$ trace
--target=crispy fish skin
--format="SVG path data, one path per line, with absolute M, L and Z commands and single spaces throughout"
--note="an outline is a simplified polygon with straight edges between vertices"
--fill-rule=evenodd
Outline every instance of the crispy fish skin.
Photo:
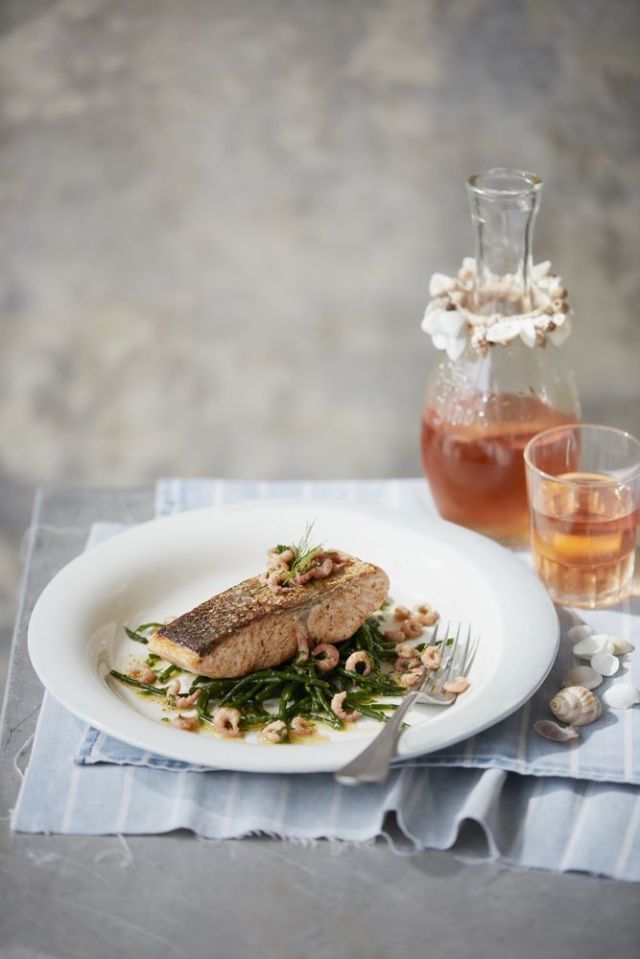
M 293 657 L 300 646 L 307 643 L 310 648 L 319 643 L 335 643 L 348 639 L 385 600 L 389 587 L 388 577 L 379 567 L 351 558 L 326 579 L 313 580 L 302 586 L 289 586 L 277 594 L 261 585 L 258 576 L 248 579 L 215 596 L 158 630 L 150 640 L 148 649 L 172 663 L 197 674 L 218 678 L 233 678 L 278 665 Z

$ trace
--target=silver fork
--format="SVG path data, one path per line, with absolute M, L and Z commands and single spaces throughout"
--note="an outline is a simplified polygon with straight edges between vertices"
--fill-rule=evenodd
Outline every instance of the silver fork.
M 418 690 L 418 701 L 424 704 L 446 706 L 450 705 L 457 699 L 457 695 L 443 691 L 443 683 L 461 676 L 466 676 L 475 658 L 479 640 L 471 641 L 472 632 L 470 625 L 465 638 L 459 647 L 459 641 L 462 627 L 460 623 L 456 629 L 456 634 L 453 641 L 446 639 L 442 652 L 447 652 L 446 643 L 451 642 L 451 649 L 443 659 L 438 670 L 427 674 L 426 681 L 422 683 Z M 438 633 L 437 626 L 431 638 L 431 645 L 436 641 Z M 451 624 L 448 623 L 445 637 L 449 637 L 451 632 Z
M 464 640 L 460 641 L 462 626 L 458 624 L 451 647 L 446 647 L 451 631 L 449 623 L 443 641 L 440 667 L 435 671 L 427 672 L 416 689 L 407 693 L 393 715 L 386 723 L 380 732 L 366 748 L 335 774 L 336 780 L 345 785 L 383 782 L 388 775 L 391 762 L 395 755 L 397 743 L 401 734 L 403 718 L 409 709 L 418 701 L 433 705 L 448 706 L 458 697 L 443 690 L 443 686 L 447 681 L 466 674 L 477 651 L 477 642 L 471 646 L 471 625 Z M 429 641 L 432 646 L 437 639 L 438 626 Z

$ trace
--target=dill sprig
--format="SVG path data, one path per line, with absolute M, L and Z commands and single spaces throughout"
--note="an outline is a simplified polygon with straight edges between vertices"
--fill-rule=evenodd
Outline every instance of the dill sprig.
M 315 522 L 306 523 L 305 533 L 297 545 L 291 547 L 295 554 L 288 573 L 285 577 L 283 583 L 286 584 L 292 581 L 298 574 L 302 574 L 306 572 L 312 567 L 315 560 L 322 548 L 322 544 L 311 545 L 311 536 Z

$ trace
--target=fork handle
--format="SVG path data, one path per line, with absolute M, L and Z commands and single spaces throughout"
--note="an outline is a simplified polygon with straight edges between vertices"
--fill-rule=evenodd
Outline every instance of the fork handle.
M 418 692 L 412 692 L 407 694 L 381 731 L 365 749 L 335 774 L 335 780 L 344 785 L 356 785 L 364 783 L 376 783 L 384 781 L 388 777 L 390 764 L 395 755 L 397 743 L 400 736 L 403 717 L 418 697 Z

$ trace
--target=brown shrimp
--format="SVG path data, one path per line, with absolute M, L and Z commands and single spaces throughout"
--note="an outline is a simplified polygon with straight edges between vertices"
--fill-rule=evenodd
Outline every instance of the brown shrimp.
M 216 730 L 223 738 L 239 738 L 242 734 L 239 728 L 241 715 L 238 709 L 231 707 L 221 707 L 213 714 L 213 723 Z
M 194 732 L 199 728 L 199 722 L 196 716 L 185 716 L 179 715 L 170 720 L 170 724 L 177 728 L 187 731 Z
M 439 650 L 434 646 L 427 646 L 421 654 L 420 659 L 423 665 L 430 670 L 437 670 L 441 664 L 441 655 Z
M 410 660 L 414 659 L 419 660 L 419 653 L 417 649 L 407 643 L 401 643 L 396 646 L 396 655 L 405 659 Z
M 335 565 L 342 565 L 347 562 L 349 562 L 352 558 L 350 555 L 339 550 L 330 549 L 325 554 L 330 557 Z
M 281 720 L 276 720 L 269 723 L 262 728 L 258 734 L 258 738 L 261 742 L 273 744 L 281 743 L 286 741 L 288 734 L 287 724 Z
M 468 689 L 470 685 L 470 681 L 465 677 L 461 676 L 443 683 L 443 690 L 456 695 L 460 695 Z
M 340 658 L 340 653 L 336 646 L 328 643 L 323 643 L 314 647 L 311 654 L 316 660 L 316 668 L 321 673 L 325 673 L 331 671 L 338 665 Z
M 404 643 L 407 638 L 404 633 L 401 629 L 396 629 L 382 628 L 382 632 L 386 639 L 392 642 L 399 643 Z
M 359 719 L 361 714 L 357 710 L 349 711 L 344 709 L 343 704 L 347 695 L 346 691 L 336 693 L 333 697 L 330 704 L 332 712 L 341 720 L 348 723 L 354 722 Z
M 413 614 L 415 619 L 424 626 L 431 626 L 436 624 L 440 617 L 438 612 L 434 610 L 426 604 L 420 604 L 415 607 Z
M 416 659 L 409 659 L 402 657 L 398 657 L 394 663 L 394 672 L 403 673 L 412 668 L 416 668 L 420 661 Z
M 363 676 L 368 676 L 372 670 L 372 662 L 369 654 L 365 651 L 361 650 L 353 653 L 348 657 L 345 663 L 345 670 L 352 672 L 356 672 Z M 364 668 L 360 670 L 357 668 L 359 664 L 364 664 Z
M 299 573 L 294 577 L 293 582 L 297 585 L 304 585 L 312 579 L 320 579 L 327 578 L 333 572 L 334 564 L 333 560 L 329 557 L 325 557 L 322 562 L 303 573 Z
M 267 551 L 268 566 L 276 566 L 280 565 L 288 567 L 291 562 L 295 559 L 296 552 L 290 547 L 289 547 L 279 553 L 275 547 Z
M 269 568 L 266 572 L 261 575 L 259 579 L 260 583 L 274 593 L 278 593 L 282 592 L 284 588 L 283 583 L 287 572 L 287 568 Z
M 292 718 L 290 725 L 291 731 L 300 736 L 306 736 L 311 735 L 314 731 L 314 724 L 304 717 L 297 715 Z
M 181 687 L 179 679 L 172 679 L 166 687 L 165 693 L 167 701 L 173 706 L 177 708 L 190 708 L 194 706 L 200 694 L 200 690 L 195 690 L 192 694 L 181 695 Z
M 200 694 L 200 690 L 193 691 L 193 693 L 182 696 L 177 696 L 175 699 L 175 704 L 177 708 L 192 708 L 196 703 Z
M 406 620 L 410 617 L 410 612 L 407 607 L 400 605 L 394 608 L 393 615 L 393 619 L 397 622 L 402 622 Z
M 398 680 L 399 684 L 407 688 L 417 685 L 424 676 L 424 669 L 421 667 L 417 667 L 407 671 L 407 672 L 401 674 Z
M 400 624 L 400 630 L 407 639 L 414 639 L 421 635 L 422 635 L 423 629 L 422 625 L 412 618 L 408 618 Z
M 131 669 L 129 675 L 145 685 L 153 685 L 156 680 L 156 674 L 145 664 L 139 663 L 141 664 L 135 664 Z

